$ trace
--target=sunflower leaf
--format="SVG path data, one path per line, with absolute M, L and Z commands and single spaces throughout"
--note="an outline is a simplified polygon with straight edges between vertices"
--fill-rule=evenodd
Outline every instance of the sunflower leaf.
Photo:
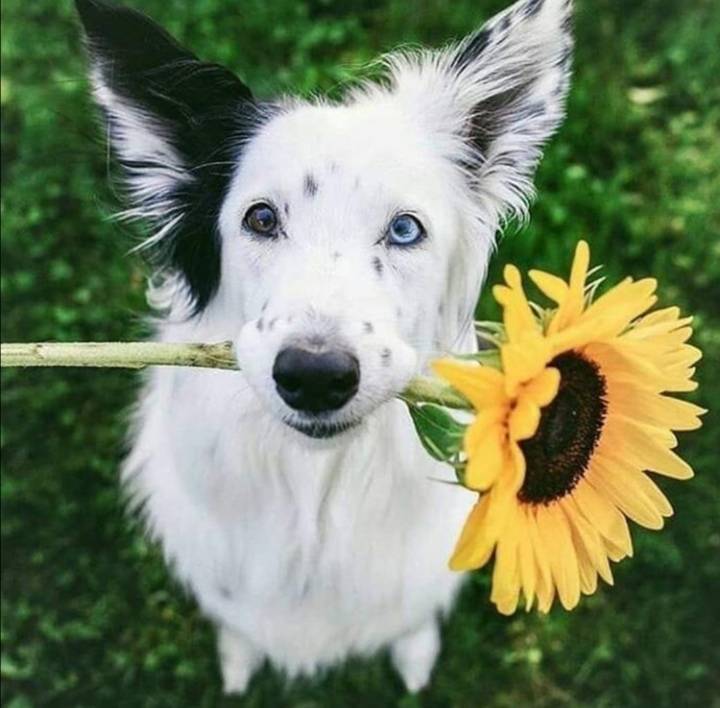
M 409 404 L 408 407 L 415 427 L 422 444 L 430 455 L 441 462 L 449 462 L 456 457 L 461 449 L 466 426 L 460 423 L 444 409 L 432 404 Z

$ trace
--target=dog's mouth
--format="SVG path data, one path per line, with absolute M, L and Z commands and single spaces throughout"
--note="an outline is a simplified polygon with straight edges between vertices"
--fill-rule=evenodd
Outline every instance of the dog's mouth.
M 354 428 L 359 425 L 361 421 L 357 420 L 338 422 L 332 422 L 320 420 L 307 420 L 283 419 L 285 424 L 306 436 L 315 439 L 326 439 L 334 437 Z

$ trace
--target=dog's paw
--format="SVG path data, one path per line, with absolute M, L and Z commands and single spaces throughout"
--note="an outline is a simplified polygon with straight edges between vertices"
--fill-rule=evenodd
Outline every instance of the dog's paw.
M 262 662 L 263 656 L 258 650 L 239 634 L 225 627 L 221 627 L 219 631 L 218 644 L 224 693 L 228 695 L 238 695 L 244 693 L 253 675 Z
M 392 662 L 402 679 L 409 693 L 417 693 L 428 685 L 440 648 L 440 640 L 438 628 L 435 621 L 431 621 L 412 633 L 404 636 L 391 645 L 391 656 Z

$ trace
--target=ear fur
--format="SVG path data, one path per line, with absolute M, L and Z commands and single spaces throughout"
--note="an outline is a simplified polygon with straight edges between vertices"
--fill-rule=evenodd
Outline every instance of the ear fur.
M 250 91 L 234 74 L 219 65 L 201 61 L 154 22 L 134 10 L 98 0 L 77 0 L 76 5 L 85 33 L 95 98 L 106 114 L 109 141 L 127 175 L 132 208 L 122 214 L 129 218 L 142 218 L 150 223 L 155 233 L 145 243 L 163 270 L 182 277 L 194 311 L 202 310 L 216 292 L 220 275 L 220 248 L 215 224 L 232 168 L 244 143 L 249 139 L 262 119 L 263 110 L 253 99 Z
M 509 215 L 525 217 L 533 191 L 532 179 L 545 142 L 556 130 L 564 117 L 565 101 L 569 86 L 573 40 L 571 34 L 572 0 L 521 0 L 485 24 L 481 29 L 458 44 L 440 52 L 400 53 L 389 57 L 391 90 L 435 135 L 435 142 L 465 170 L 493 231 Z

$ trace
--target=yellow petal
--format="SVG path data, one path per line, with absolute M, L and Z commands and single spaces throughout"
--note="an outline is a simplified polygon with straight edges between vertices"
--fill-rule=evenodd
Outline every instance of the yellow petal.
M 526 516 L 526 526 L 531 544 L 535 561 L 536 575 L 536 594 L 538 601 L 538 610 L 543 613 L 547 613 L 551 607 L 554 597 L 554 585 L 551 572 L 549 558 L 550 549 L 546 549 L 538 529 L 537 520 L 537 508 L 528 506 L 525 510 Z
M 608 388 L 610 407 L 628 417 L 634 418 L 649 425 L 668 428 L 674 430 L 691 430 L 699 428 L 702 424 L 699 417 L 708 411 L 689 402 L 663 395 L 634 386 L 627 383 L 619 384 L 611 383 Z
M 677 321 L 680 316 L 680 308 L 673 306 L 666 308 L 657 310 L 642 317 L 638 322 L 638 327 L 644 327 L 653 326 L 659 323 Z
M 622 473 L 623 477 L 631 480 L 632 486 L 636 493 L 644 497 L 661 516 L 668 517 L 673 516 L 673 508 L 664 494 L 650 478 L 642 471 L 620 458 L 604 446 L 597 454 L 598 458 L 602 457 L 617 470 Z
M 509 445 L 511 477 L 508 483 L 508 489 L 513 495 L 517 495 L 524 481 L 526 469 L 526 461 L 523 453 L 520 447 L 516 442 L 510 441 Z
M 509 343 L 501 346 L 501 360 L 505 377 L 505 389 L 508 396 L 515 396 L 519 385 L 531 380 L 541 373 L 552 356 L 552 349 L 549 341 L 540 335 L 527 332 L 521 337 L 517 338 L 516 342 Z
M 513 289 L 518 289 L 522 288 L 522 277 L 518 268 L 511 264 L 506 264 L 503 270 L 503 276 L 508 286 Z
M 549 405 L 555 398 L 558 392 L 561 378 L 559 370 L 553 367 L 547 367 L 540 374 L 526 384 L 523 389 L 523 396 L 526 396 L 533 400 L 537 406 L 542 407 Z
M 444 379 L 466 396 L 476 409 L 480 409 L 494 405 L 502 404 L 505 400 L 504 389 L 504 378 L 501 372 L 492 367 L 459 362 L 451 359 L 442 359 L 432 362 L 432 369 L 440 377 Z
M 538 601 L 538 611 L 546 615 L 550 610 L 554 601 L 555 591 L 555 586 L 552 580 L 546 582 L 543 578 L 539 578 L 536 594 Z
M 556 335 L 576 324 L 583 311 L 585 296 L 585 281 L 589 264 L 589 248 L 586 242 L 582 241 L 577 245 L 569 279 L 568 290 L 548 326 L 548 335 Z
M 529 439 L 534 435 L 540 422 L 540 408 L 527 396 L 523 395 L 517 402 L 515 406 L 512 410 L 509 417 L 509 432 L 512 439 L 517 441 Z
M 614 381 L 619 383 L 626 382 L 636 386 L 658 391 L 663 390 L 667 374 L 662 372 L 651 362 L 647 358 L 630 351 L 623 339 L 616 339 L 608 342 L 598 343 L 594 342 L 584 348 L 584 352 L 587 357 L 598 364 L 603 372 Z
M 592 318 L 607 316 L 622 318 L 628 323 L 634 320 L 649 309 L 656 301 L 654 294 L 657 287 L 657 280 L 650 278 L 635 281 L 627 279 L 609 290 L 594 301 L 586 310 L 585 317 Z
M 518 269 L 512 265 L 507 265 L 503 271 L 507 286 L 497 286 L 492 290 L 496 300 L 504 307 L 503 320 L 508 338 L 511 342 L 526 332 L 539 331 L 539 325 L 530 307 L 522 285 L 522 278 Z
M 498 541 L 492 584 L 491 601 L 495 603 L 499 611 L 503 614 L 508 615 L 514 613 L 517 607 L 520 585 L 517 549 L 517 526 L 514 519 L 510 519 L 505 531 Z
M 551 274 L 538 270 L 530 270 L 528 274 L 531 279 L 540 290 L 550 299 L 559 304 L 564 301 L 567 296 L 569 289 L 567 284 L 563 279 Z
M 625 418 L 620 425 L 616 425 L 609 415 L 603 435 L 607 440 L 608 447 L 628 462 L 639 469 L 647 469 L 677 479 L 690 479 L 694 474 L 692 468 L 669 448 L 668 440 L 660 429 L 649 430 L 647 426 L 634 425 Z
M 620 328 L 615 325 L 606 333 L 607 328 L 602 318 L 577 322 L 553 334 L 548 331 L 548 338 L 554 354 L 558 355 L 570 350 L 582 347 L 592 342 L 600 342 L 613 337 Z
M 673 515 L 673 508 L 667 498 L 652 480 L 645 474 L 641 472 L 637 472 L 635 476 L 635 483 L 642 491 L 645 496 L 653 505 L 656 510 L 664 517 L 669 517 Z
M 518 536 L 518 561 L 521 584 L 526 601 L 526 610 L 530 609 L 532 605 L 536 586 L 536 565 L 532 543 L 529 533 L 526 511 L 523 508 L 518 516 L 521 520 Z
M 599 493 L 582 478 L 572 492 L 572 496 L 587 521 L 605 538 L 624 551 L 625 555 L 632 556 L 632 545 L 627 524 L 623 515 L 606 497 Z
M 472 570 L 483 566 L 490 559 L 494 545 L 494 540 L 482 535 L 481 531 L 489 506 L 489 500 L 488 496 L 483 496 L 473 507 L 464 525 L 449 563 L 450 569 L 455 571 Z
M 608 539 L 603 539 L 604 544 L 607 555 L 613 562 L 617 562 L 623 559 L 628 556 L 628 555 L 622 547 L 617 545 Z
M 576 246 L 575 253 L 570 276 L 570 289 L 584 290 L 585 283 L 589 266 L 590 256 L 589 244 L 585 240 L 580 240 Z
M 560 503 L 567 518 L 577 546 L 582 546 L 588 559 L 592 562 L 593 566 L 607 584 L 612 585 L 614 581 L 603 541 L 598 532 L 585 518 L 571 494 L 562 499 Z
M 683 345 L 675 350 L 663 354 L 661 360 L 663 367 L 668 366 L 690 366 L 702 359 L 702 351 L 698 348 L 691 345 Z M 650 341 L 644 349 L 646 350 L 654 347 Z M 642 351 L 641 343 L 637 343 L 636 346 L 638 350 Z
M 467 428 L 466 435 L 465 450 L 468 457 L 468 463 L 465 471 L 464 482 L 467 487 L 475 490 L 484 491 L 492 485 L 501 473 L 508 456 L 505 444 L 506 437 L 504 427 L 499 425 L 481 426 L 474 423 Z
M 689 317 L 672 321 L 656 321 L 651 324 L 647 323 L 650 315 L 645 315 L 633 324 L 633 327 L 622 336 L 632 339 L 641 340 L 650 338 L 654 341 L 667 341 L 684 343 L 692 334 L 692 329 L 691 325 L 693 318 Z M 679 339 L 671 335 L 680 333 Z
M 550 566 L 560 600 L 564 608 L 571 611 L 577 604 L 580 596 L 580 580 L 576 554 L 572 541 L 568 524 L 559 506 L 553 505 L 547 507 L 543 506 L 539 507 L 537 513 L 537 518 L 540 535 L 547 549 L 553 549 L 549 554 Z
M 632 354 L 638 359 L 649 361 L 653 367 L 664 373 L 668 367 L 690 367 L 702 358 L 702 351 L 693 345 L 685 344 L 668 348 L 664 346 L 659 342 L 651 339 L 645 340 L 636 340 L 622 335 L 612 342 L 613 346 L 627 356 Z
M 584 547 L 576 545 L 576 551 L 580 582 L 580 589 L 583 594 L 590 595 L 594 593 L 597 589 L 597 572 L 585 552 Z
M 522 483 L 523 469 L 519 468 L 511 453 L 509 464 L 489 491 L 482 496 L 469 515 L 457 543 L 449 564 L 452 570 L 468 570 L 478 568 L 485 564 L 490 557 L 497 541 L 503 532 L 514 507 L 517 503 L 516 496 L 517 490 Z
M 640 525 L 650 529 L 659 530 L 664 526 L 664 519 L 642 493 L 637 485 L 633 483 L 633 478 L 629 476 L 618 474 L 618 470 L 597 457 L 593 461 L 591 469 L 586 472 L 585 478 L 588 484 L 592 485 L 598 493 L 606 495 L 617 507 L 620 511 Z

